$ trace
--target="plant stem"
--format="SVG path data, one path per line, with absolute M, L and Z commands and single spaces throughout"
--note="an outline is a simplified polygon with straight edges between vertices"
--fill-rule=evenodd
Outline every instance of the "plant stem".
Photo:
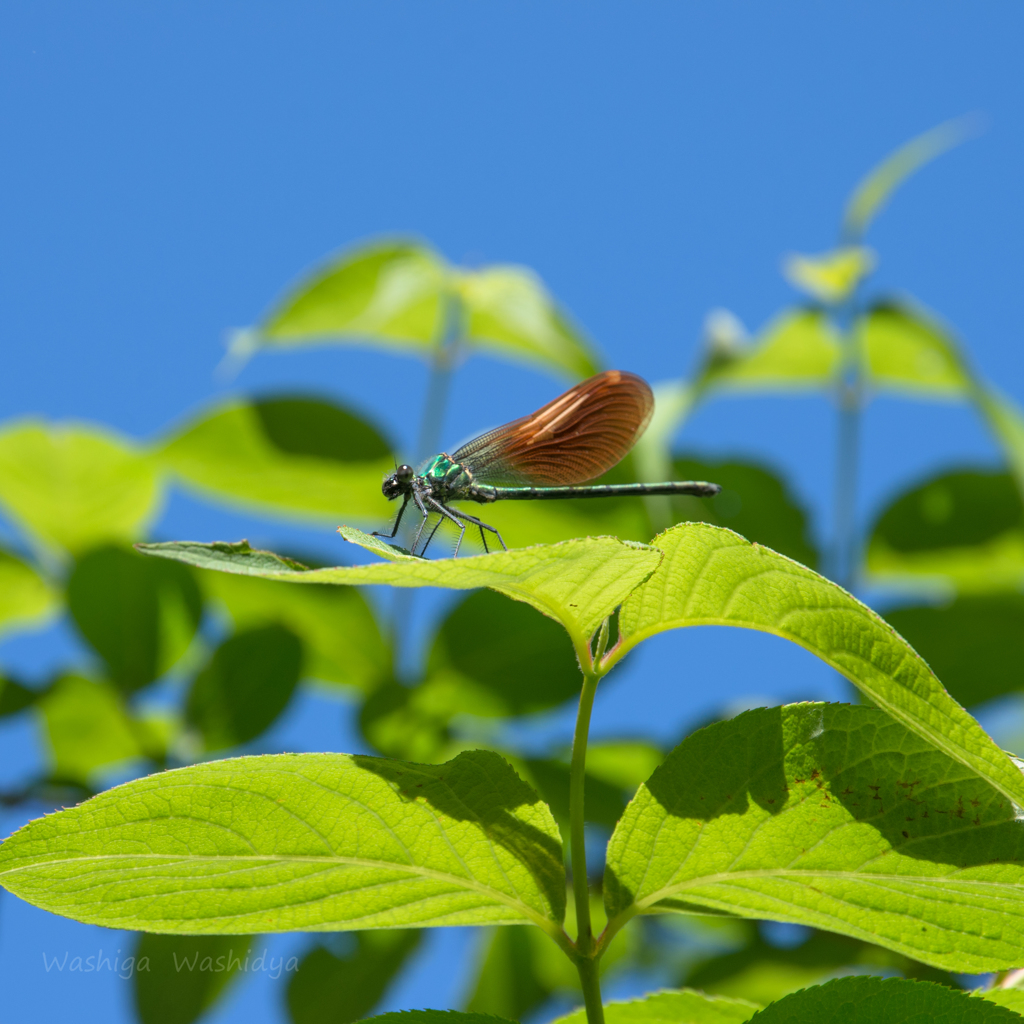
M 584 997 L 588 1024 L 603 1024 L 604 1020 L 590 911 L 590 897 L 586 862 L 584 800 L 586 756 L 590 720 L 597 687 L 601 673 L 591 668 L 583 667 L 584 677 L 574 734 L 570 774 L 570 830 L 572 879 L 577 921 L 576 964 Z

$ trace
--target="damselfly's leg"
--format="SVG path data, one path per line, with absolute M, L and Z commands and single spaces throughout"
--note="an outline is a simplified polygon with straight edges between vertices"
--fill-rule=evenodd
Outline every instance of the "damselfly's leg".
M 421 555 L 425 555 L 425 552 L 429 546 L 441 524 L 445 521 L 443 517 L 439 517 L 435 525 L 429 535 L 422 548 Z
M 384 537 L 388 539 L 393 539 L 397 533 L 405 510 L 409 502 L 411 494 L 407 493 L 404 497 L 404 499 L 395 521 L 393 530 L 389 535 L 382 532 L 374 531 L 370 535 Z
M 498 530 L 476 518 L 460 511 L 452 509 L 452 514 L 476 526 L 480 529 L 482 541 L 486 552 L 488 548 L 483 530 L 488 530 L 498 538 L 499 542 L 504 550 L 508 550 Z
M 417 545 L 421 536 L 429 515 L 420 496 L 417 492 L 413 491 L 412 496 L 422 515 L 422 520 L 410 548 L 410 553 L 415 554 Z
M 443 516 L 453 522 L 460 530 L 460 535 L 456 545 L 453 557 L 457 557 L 465 531 L 465 526 L 455 517 L 459 514 L 448 508 L 435 499 L 429 496 L 424 500 Z

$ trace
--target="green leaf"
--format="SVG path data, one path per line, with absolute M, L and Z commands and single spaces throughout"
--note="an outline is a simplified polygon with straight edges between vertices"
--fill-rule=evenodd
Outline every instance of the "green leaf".
M 557 828 L 545 805 L 497 754 L 475 750 L 436 767 L 368 757 L 333 754 L 274 755 L 213 761 L 151 776 L 106 791 L 80 805 L 29 823 L 0 846 L 0 884 L 31 904 L 83 922 L 115 927 L 190 934 L 275 932 L 532 922 L 557 936 L 565 905 L 563 857 Z
M 527 268 L 514 266 L 491 266 L 478 271 L 454 272 L 453 285 L 463 304 L 465 336 L 473 347 L 495 354 L 556 369 L 573 378 L 586 378 L 598 372 L 598 361 L 590 345 L 552 298 L 537 275 Z
M 962 704 L 971 706 L 1011 692 L 1024 690 L 1024 594 L 1006 594 L 962 596 L 946 607 L 923 606 L 896 609 L 886 613 L 886 618 L 928 662 L 953 697 Z
M 532 606 L 563 623 L 578 649 L 633 588 L 648 576 L 661 561 L 661 554 L 652 548 L 607 537 L 582 538 L 553 545 L 519 549 L 468 558 L 427 560 L 412 556 L 358 530 L 342 527 L 339 531 L 344 538 L 389 561 L 366 565 L 312 570 L 268 552 L 253 550 L 245 541 L 236 544 L 184 542 L 136 545 L 143 553 L 179 560 L 196 567 L 300 583 L 329 583 L 342 585 L 383 584 L 401 587 L 433 586 L 454 589 L 489 587 Z
M 564 826 L 569 824 L 570 765 L 555 759 L 530 758 L 525 761 L 526 767 L 538 791 L 547 802 L 556 820 Z M 584 782 L 584 802 L 586 821 L 603 826 L 609 829 L 614 828 L 626 805 L 627 797 L 621 788 L 587 772 Z
M 125 711 L 119 695 L 109 683 L 91 681 L 80 676 L 68 675 L 57 681 L 51 689 L 38 700 L 38 707 L 42 713 L 51 754 L 52 773 L 57 779 L 87 783 L 94 779 L 97 771 L 143 755 L 132 723 Z
M 429 351 L 440 338 L 445 314 L 443 292 L 447 270 L 443 261 L 427 247 L 410 240 L 379 240 L 342 253 L 302 280 L 271 312 L 251 336 L 239 338 L 238 345 L 293 346 L 317 342 L 343 342 L 370 340 L 416 351 Z
M 972 470 L 941 473 L 899 496 L 881 513 L 870 530 L 865 563 L 875 583 L 923 589 L 956 589 L 966 592 L 987 592 L 1017 589 L 1024 580 L 1024 507 L 1012 477 L 1006 473 Z
M 820 310 L 798 308 L 785 311 L 768 325 L 749 348 L 730 353 L 713 354 L 702 376 L 700 387 L 731 390 L 808 389 L 820 390 L 832 386 L 839 365 L 841 348 L 839 339 L 824 313 Z
M 388 443 L 374 427 L 340 406 L 316 398 L 276 397 L 253 401 L 233 399 L 201 414 L 165 440 L 154 456 L 184 483 L 203 494 L 237 505 L 318 520 L 336 521 L 339 515 L 385 520 L 390 510 L 381 492 L 381 480 L 395 467 Z
M 936 967 L 965 973 L 1001 969 L 1018 962 L 1024 924 L 1024 830 L 1015 805 L 986 782 L 877 709 L 863 706 L 800 704 L 780 708 L 758 709 L 698 731 L 677 748 L 631 801 L 609 844 L 605 888 L 609 918 L 627 918 L 637 912 L 712 910 L 747 917 L 793 921 L 871 941 Z
M 943 983 L 955 987 L 950 975 L 871 943 L 812 929 L 806 940 L 794 948 L 778 948 L 767 943 L 755 929 L 752 942 L 744 948 L 719 955 L 701 963 L 686 974 L 685 983 L 706 992 L 747 999 L 762 1004 L 770 1003 L 790 993 L 841 974 L 897 971 L 906 976 Z
M 666 556 L 658 571 L 626 600 L 619 615 L 620 644 L 605 661 L 612 665 L 645 638 L 668 629 L 697 625 L 729 625 L 771 633 L 799 644 L 843 674 L 885 711 L 954 759 L 967 766 L 1016 803 L 1024 807 L 1024 777 L 971 716 L 950 698 L 922 658 L 878 615 L 835 584 L 793 561 L 725 530 L 703 524 L 683 524 L 655 538 L 654 543 Z
M 59 595 L 30 565 L 8 552 L 0 548 L 0 634 L 39 624 L 53 614 L 59 606 Z
M 186 714 L 188 721 L 202 732 L 206 751 L 219 750 L 235 746 L 256 738 L 282 713 L 290 701 L 300 677 L 302 662 L 302 646 L 298 638 L 284 626 L 274 624 L 240 632 L 224 641 L 214 653 L 209 663 L 195 679 L 188 696 Z
M 1024 991 L 1012 988 L 996 988 L 983 990 L 974 994 L 1006 1008 L 1024 1016 Z
M 241 629 L 275 623 L 283 624 L 302 640 L 306 658 L 304 669 L 306 675 L 323 681 L 345 685 L 367 694 L 391 675 L 391 656 L 371 608 L 360 592 L 347 588 L 313 587 L 298 589 L 281 587 L 270 581 L 212 572 L 203 574 L 201 582 L 206 593 L 223 604 L 236 628 Z
M 462 1012 L 451 1010 L 428 1010 L 411 1010 L 387 1013 L 366 1019 L 365 1024 L 515 1024 L 507 1019 L 487 1014 Z
M 973 391 L 973 382 L 953 339 L 934 319 L 908 305 L 887 302 L 876 305 L 853 327 L 862 345 L 866 382 L 875 388 L 925 397 L 960 399 L 969 397 Z
M 429 655 L 427 669 L 429 675 L 452 677 L 462 689 L 480 694 L 472 713 L 484 713 L 498 716 L 527 714 L 555 707 L 578 695 L 581 685 L 581 676 L 573 649 L 559 625 L 524 604 L 511 604 L 495 591 L 483 590 L 471 594 L 450 612 L 440 626 Z
M 13 680 L 0 676 L 0 717 L 16 714 L 35 703 L 41 695 L 40 691 L 30 689 Z
M 74 553 L 103 542 L 133 538 L 144 532 L 145 526 L 155 515 L 161 496 L 157 477 L 151 462 L 126 439 L 92 426 L 54 426 L 35 420 L 21 420 L 0 430 L 0 504 L 37 540 L 66 549 Z
M 287 1002 L 292 1024 L 349 1024 L 366 1016 L 380 1001 L 392 981 L 419 944 L 421 934 L 418 930 L 395 929 L 390 930 L 359 932 L 355 934 L 355 948 L 349 955 L 339 956 L 324 946 L 318 946 L 305 955 L 288 983 Z
M 664 759 L 664 751 L 648 742 L 639 740 L 590 741 L 587 750 L 587 774 L 595 777 L 632 794 L 640 784 L 646 780 Z
M 720 996 L 713 996 L 689 989 L 673 991 L 658 991 L 640 999 L 604 1004 L 605 1024 L 740 1024 L 750 1019 L 760 1007 L 757 1003 Z M 587 1019 L 585 1010 L 581 1008 L 556 1020 L 553 1024 L 586 1024 Z
M 917 136 L 893 152 L 874 168 L 857 186 L 848 201 L 844 215 L 843 235 L 850 240 L 861 238 L 875 216 L 881 211 L 897 188 L 910 176 L 937 157 L 977 134 L 980 127 L 978 118 L 973 114 L 945 122 Z
M 362 735 L 373 748 L 390 757 L 427 763 L 437 763 L 452 755 L 452 736 L 448 727 L 453 717 L 462 712 L 472 713 L 481 709 L 466 704 L 464 688 L 452 679 L 436 680 L 429 678 L 418 686 L 409 687 L 392 680 L 378 687 L 364 702 L 359 713 L 359 724 Z
M 248 940 L 226 935 L 190 936 L 142 934 L 136 947 L 133 979 L 136 1015 L 141 1024 L 193 1024 L 217 1001 L 226 987 L 240 971 L 247 972 L 251 946 Z M 144 969 L 140 968 L 143 960 L 147 961 Z
M 181 564 L 164 565 L 117 547 L 105 547 L 93 550 L 79 558 L 69 580 L 67 590 L 68 608 L 82 636 L 104 660 L 109 678 L 128 694 L 154 681 L 177 662 L 190 645 L 202 618 L 202 598 L 192 573 Z
M 975 391 L 975 401 L 1001 445 L 1010 468 L 1015 478 L 1020 495 L 1024 500 L 1024 416 L 1015 404 L 992 387 L 978 385 Z
M 709 462 L 689 457 L 674 460 L 671 480 L 709 480 L 721 485 L 722 491 L 712 499 L 689 497 L 673 499 L 674 521 L 701 521 L 728 527 L 751 540 L 769 547 L 812 568 L 817 565 L 818 555 L 810 536 L 808 516 L 788 487 L 785 481 L 766 468 L 755 464 L 739 462 Z
M 820 1024 L 921 1024 L 934 1021 L 943 1024 L 1019 1024 L 1020 1016 L 1005 1008 L 993 1006 L 967 993 L 929 982 L 866 976 L 840 978 L 790 995 L 760 1011 L 750 1018 L 753 1024 L 794 1024 L 810 1021 Z
M 784 261 L 783 274 L 790 283 L 816 300 L 829 305 L 837 305 L 847 300 L 863 279 L 873 271 L 876 265 L 876 257 L 872 250 L 862 246 L 844 246 L 818 255 L 791 254 Z

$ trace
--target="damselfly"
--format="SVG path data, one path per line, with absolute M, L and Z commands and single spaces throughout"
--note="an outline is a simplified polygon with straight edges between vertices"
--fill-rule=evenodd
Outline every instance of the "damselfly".
M 404 499 L 390 534 L 374 534 L 394 539 L 410 500 L 423 516 L 410 549 L 414 554 L 432 512 L 440 516 L 421 549 L 422 556 L 441 523 L 449 520 L 461 531 L 454 551 L 456 558 L 468 524 L 478 527 L 485 552 L 488 548 L 485 531 L 492 533 L 506 551 L 507 547 L 497 529 L 450 505 L 457 500 L 486 504 L 501 500 L 538 500 L 679 494 L 709 497 L 719 493 L 719 485 L 697 481 L 589 485 L 585 482 L 596 479 L 623 459 L 646 429 L 654 410 L 654 397 L 648 384 L 639 375 L 611 369 L 582 382 L 533 413 L 483 434 L 449 455 L 444 452 L 432 458 L 418 474 L 409 464 L 400 465 L 383 483 L 382 492 L 389 500 Z

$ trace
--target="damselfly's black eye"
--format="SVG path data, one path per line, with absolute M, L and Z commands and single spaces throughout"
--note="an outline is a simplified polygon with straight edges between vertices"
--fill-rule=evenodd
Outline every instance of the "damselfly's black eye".
M 403 464 L 397 467 L 395 474 L 397 480 L 402 483 L 407 483 L 411 481 L 414 475 L 414 470 L 409 464 Z

